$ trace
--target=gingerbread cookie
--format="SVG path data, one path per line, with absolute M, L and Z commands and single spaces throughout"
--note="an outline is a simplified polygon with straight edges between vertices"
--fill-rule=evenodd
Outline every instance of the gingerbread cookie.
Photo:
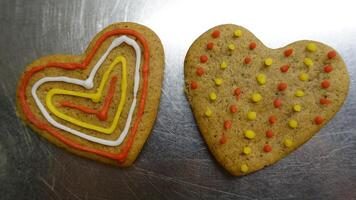
M 349 77 L 344 61 L 336 51 L 327 45 L 314 41 L 298 41 L 278 49 L 271 49 L 262 44 L 253 34 L 244 28 L 236 25 L 229 24 L 215 27 L 201 35 L 191 46 L 185 58 L 185 90 L 201 133 L 205 140 L 211 152 L 220 164 L 232 174 L 237 176 L 245 175 L 263 168 L 276 162 L 286 156 L 307 141 L 323 127 L 335 114 L 341 107 L 348 93 Z
M 34 130 L 51 142 L 78 155 L 119 166 L 130 166 L 136 159 L 151 131 L 157 114 L 161 91 L 164 65 L 164 54 L 162 45 L 156 34 L 146 27 L 133 23 L 118 23 L 109 26 L 99 33 L 92 41 L 83 55 L 53 55 L 40 58 L 28 65 L 19 82 L 17 90 L 17 110 L 19 117 Z

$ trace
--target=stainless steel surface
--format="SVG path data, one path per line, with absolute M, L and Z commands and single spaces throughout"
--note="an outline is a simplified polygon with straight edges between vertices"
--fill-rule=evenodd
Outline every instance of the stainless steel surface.
M 173 1 L 137 1 L 125 0 L 119 1 L 27 0 L 0 0 L 0 186 L 0 199 L 218 199 L 356 199 L 356 98 L 356 21 L 355 5 L 350 1 L 259 1 Z M 239 178 L 230 176 L 217 164 L 209 153 L 198 131 L 188 104 L 183 92 L 183 62 L 185 54 L 194 39 L 209 28 L 222 23 L 233 23 L 245 26 L 253 32 L 266 44 L 271 47 L 282 46 L 299 39 L 312 39 L 324 42 L 336 48 L 345 58 L 351 78 L 350 92 L 345 105 L 332 121 L 311 140 L 294 153 L 277 164 L 248 176 Z M 149 26 L 160 36 L 164 45 L 166 57 L 165 76 L 160 108 L 154 130 L 133 167 L 126 169 L 119 169 L 74 156 L 50 144 L 21 123 L 15 114 L 15 89 L 18 78 L 25 65 L 37 57 L 56 53 L 77 54 L 83 51 L 93 36 L 112 22 L 133 21 Z

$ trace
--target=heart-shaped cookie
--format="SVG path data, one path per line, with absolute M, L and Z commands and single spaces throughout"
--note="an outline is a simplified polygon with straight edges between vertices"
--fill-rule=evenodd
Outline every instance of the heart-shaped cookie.
M 57 55 L 47 56 L 36 60 L 28 65 L 20 80 L 17 91 L 17 105 L 18 115 L 33 129 L 51 142 L 76 154 L 96 160 L 120 166 L 130 166 L 138 155 L 151 131 L 158 110 L 163 74 L 164 56 L 162 44 L 153 31 L 141 25 L 133 23 L 117 23 L 106 28 L 94 38 L 84 54 L 79 56 L 63 55 Z
M 215 27 L 204 33 L 192 44 L 185 58 L 185 72 L 186 94 L 189 100 L 200 131 L 214 156 L 221 165 L 232 174 L 238 176 L 247 174 L 263 168 L 276 162 L 286 156 L 308 140 L 335 115 L 342 105 L 348 93 L 349 77 L 344 61 L 338 53 L 330 47 L 319 42 L 311 41 L 299 41 L 278 49 L 270 49 L 265 46 L 251 33 L 243 27 L 229 24 Z

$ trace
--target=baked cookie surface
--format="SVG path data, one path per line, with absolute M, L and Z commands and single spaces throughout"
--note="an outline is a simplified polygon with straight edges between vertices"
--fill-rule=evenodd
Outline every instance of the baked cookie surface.
M 17 91 L 17 115 L 34 130 L 51 142 L 78 155 L 119 166 L 130 166 L 136 159 L 151 131 L 157 114 L 162 84 L 164 65 L 164 54 L 162 45 L 157 35 L 147 27 L 133 23 L 117 23 L 109 26 L 95 36 L 83 55 L 51 55 L 37 59 L 27 66 L 19 81 Z
M 307 141 L 315 134 L 332 118 L 342 105 L 348 93 L 349 83 L 349 76 L 344 62 L 340 55 L 332 48 L 319 42 L 306 40 L 298 41 L 278 49 L 271 49 L 267 47 L 245 28 L 230 24 L 214 27 L 201 35 L 192 45 L 187 53 L 184 66 L 185 84 L 185 91 L 201 133 L 211 152 L 219 163 L 232 174 L 238 176 L 245 175 L 263 168 L 276 162 L 290 153 Z

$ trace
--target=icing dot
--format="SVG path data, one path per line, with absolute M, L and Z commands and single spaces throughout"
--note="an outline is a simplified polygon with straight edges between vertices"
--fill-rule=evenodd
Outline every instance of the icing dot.
M 295 95 L 295 96 L 299 97 L 303 97 L 305 95 L 303 91 L 304 90 L 296 90 Z
M 223 133 L 221 137 L 219 142 L 221 143 L 219 144 L 225 144 L 227 142 L 227 138 L 225 134 Z
M 252 50 L 254 50 L 256 48 L 257 44 L 255 42 L 251 42 L 249 45 L 249 49 Z
M 263 151 L 267 153 L 272 151 L 272 147 L 270 145 L 266 144 L 263 148 Z
M 313 66 L 313 62 L 311 58 L 305 58 L 304 61 L 303 61 L 306 66 L 311 67 Z
M 227 64 L 225 61 L 223 61 L 220 66 L 221 69 L 226 69 L 228 65 Z
M 281 67 L 280 66 L 280 70 L 282 73 L 286 73 L 289 69 L 289 65 L 285 65 Z
M 253 60 L 249 57 L 245 57 L 244 62 L 246 64 L 248 64 Z
M 283 90 L 287 89 L 288 86 L 287 83 L 282 83 L 284 82 L 278 84 L 278 90 L 281 91 L 285 91 Z
M 204 55 L 200 56 L 200 62 L 202 63 L 206 63 L 208 60 L 208 56 Z
M 218 98 L 217 97 L 216 93 L 212 92 L 211 94 L 210 92 L 209 98 L 210 96 L 210 100 L 214 101 Z
M 264 62 L 265 66 L 271 66 L 273 63 L 273 59 L 271 58 L 266 58 Z
M 272 124 L 276 123 L 277 119 L 273 114 L 272 116 L 270 116 L 268 120 L 270 124 Z
M 267 130 L 269 131 L 266 131 L 266 137 L 271 138 L 273 137 L 273 132 L 271 130 Z
M 237 37 L 241 37 L 243 33 L 242 32 L 242 31 L 238 29 L 234 31 L 234 36 Z
M 321 87 L 324 89 L 326 89 L 330 87 L 330 82 L 328 80 L 324 80 L 321 84 Z
M 301 105 L 297 104 L 296 103 L 293 107 L 293 111 L 298 112 L 300 112 L 302 108 Z
M 280 99 L 275 99 L 274 102 L 274 106 L 275 108 L 279 108 L 282 104 L 282 100 Z
M 252 101 L 256 103 L 262 100 L 262 96 L 258 93 L 254 93 L 252 96 Z
M 264 85 L 266 82 L 266 78 L 265 74 L 258 74 L 256 78 L 258 82 L 260 85 Z
M 250 147 L 245 147 L 243 148 L 243 152 L 245 155 L 249 155 L 252 151 Z
M 220 31 L 218 30 L 216 30 L 212 32 L 212 37 L 214 38 L 218 38 L 220 35 Z
M 251 130 L 246 130 L 245 133 L 245 137 L 248 139 L 253 139 L 255 137 L 255 133 Z
M 250 120 L 255 120 L 257 116 L 256 112 L 249 111 L 247 114 L 247 118 Z
M 325 98 L 321 98 L 320 100 L 320 104 L 325 105 L 329 104 L 332 102 L 330 100 Z
M 317 125 L 319 125 L 323 123 L 324 121 L 324 119 L 320 116 L 316 116 L 314 120 Z
M 196 70 L 196 74 L 199 76 L 202 76 L 204 73 L 204 69 L 202 67 L 198 67 Z
M 336 51 L 332 51 L 334 50 L 330 51 L 327 53 L 328 58 L 331 59 L 335 57 L 336 57 L 337 54 Z
M 235 105 L 231 105 L 230 108 L 229 108 L 231 113 L 236 113 L 237 111 L 237 106 Z
M 208 108 L 207 108 L 204 114 L 206 115 L 204 116 L 211 117 L 212 115 L 212 111 Z
M 291 54 L 292 56 L 293 50 L 294 49 L 288 49 L 284 51 L 284 53 L 285 57 L 289 57 Z
M 296 120 L 292 119 L 291 120 L 290 119 L 288 123 L 289 127 L 290 127 L 294 129 L 298 127 L 298 122 Z
M 214 80 L 216 85 L 219 86 L 223 83 L 223 80 L 221 78 L 217 78 Z
M 190 85 L 191 89 L 193 89 L 193 90 L 198 88 L 198 83 L 194 81 L 192 81 Z
M 289 139 L 285 139 L 284 142 L 285 147 L 289 147 L 288 148 L 292 146 L 293 145 L 293 141 Z
M 235 49 L 235 45 L 231 43 L 231 44 L 228 45 L 228 49 L 230 50 L 234 50 Z
M 324 72 L 326 73 L 330 73 L 333 69 L 331 65 L 328 65 L 324 67 Z
M 315 52 L 317 50 L 317 46 L 313 43 L 309 43 L 308 45 L 307 43 L 306 49 L 310 52 Z
M 232 125 L 232 122 L 230 120 L 226 120 L 224 123 L 224 128 L 226 129 L 230 129 Z
M 236 88 L 234 91 L 234 93 L 237 97 L 238 96 L 241 94 L 241 89 L 240 88 Z
M 249 169 L 247 165 L 246 164 L 242 164 L 240 167 L 240 171 L 244 173 L 248 172 Z
M 212 50 L 214 46 L 215 45 L 211 42 L 210 41 L 207 45 L 207 49 L 210 50 Z
M 300 72 L 299 79 L 302 81 L 307 81 L 309 79 L 309 75 L 306 73 L 302 72 L 301 74 Z

